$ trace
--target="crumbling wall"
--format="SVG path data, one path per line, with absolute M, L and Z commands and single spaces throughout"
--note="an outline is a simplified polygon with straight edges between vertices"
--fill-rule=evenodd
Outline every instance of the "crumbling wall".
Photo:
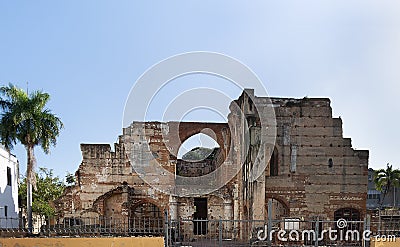
M 59 214 L 66 216 L 95 215 L 111 216 L 129 214 L 129 208 L 140 203 L 151 202 L 162 210 L 170 210 L 172 219 L 184 218 L 191 219 L 195 210 L 192 198 L 177 198 L 158 191 L 148 185 L 132 168 L 133 164 L 128 157 L 151 155 L 157 163 L 172 174 L 176 173 L 177 153 L 181 144 L 190 137 L 198 133 L 207 134 L 216 140 L 220 147 L 217 163 L 227 162 L 242 168 L 224 187 L 209 195 L 201 195 L 208 199 L 208 219 L 217 219 L 222 216 L 226 219 L 267 219 L 266 205 L 269 198 L 273 198 L 276 204 L 274 214 L 279 216 L 312 218 L 317 215 L 331 221 L 336 210 L 346 207 L 356 208 L 365 215 L 368 168 L 368 151 L 359 151 L 352 148 L 351 139 L 343 137 L 342 119 L 333 117 L 329 99 L 309 98 L 298 99 L 274 98 L 270 101 L 265 98 L 254 96 L 254 91 L 248 89 L 235 103 L 241 109 L 231 109 L 227 123 L 159 122 L 134 122 L 124 129 L 112 152 L 109 144 L 81 144 L 82 161 L 76 173 L 77 184 L 66 191 L 65 195 L 56 202 Z M 265 138 L 259 136 L 260 120 L 270 117 L 265 111 L 272 105 L 275 111 L 277 128 L 276 144 L 260 146 L 251 138 Z M 268 158 L 274 150 L 277 152 L 276 159 L 278 170 L 277 176 L 270 176 L 270 164 L 268 164 L 263 174 L 255 180 L 250 179 L 254 165 L 254 155 L 261 152 L 264 159 L 260 162 L 269 163 Z M 161 187 L 175 187 L 175 181 L 155 177 Z M 245 133 L 250 133 L 250 154 L 244 153 Z M 189 234 L 193 234 L 193 225 L 189 221 L 183 226 Z M 125 186 L 132 189 L 127 197 L 118 189 Z M 224 170 L 217 179 L 224 180 L 223 176 L 230 176 L 232 171 Z M 111 192 L 115 193 L 101 204 L 97 203 Z M 248 121 L 252 121 L 251 130 L 246 129 Z M 150 150 L 144 150 L 145 142 L 149 145 Z M 244 111 L 245 115 L 237 114 L 237 110 Z
M 272 197 L 279 198 L 288 202 L 291 217 L 303 217 L 307 218 L 319 215 L 327 219 L 333 220 L 334 212 L 340 208 L 351 207 L 359 210 L 365 216 L 368 166 L 368 151 L 356 151 L 352 147 L 350 138 L 343 138 L 342 123 L 341 118 L 333 118 L 329 99 L 310 98 L 296 99 L 285 99 L 275 98 L 271 100 L 275 106 L 277 123 L 277 131 L 276 148 L 278 152 L 278 158 L 279 176 L 270 176 L 266 172 L 266 197 Z
M 77 183 L 66 191 L 62 197 L 55 201 L 58 215 L 66 217 L 75 217 L 79 216 L 92 217 L 98 216 L 115 217 L 123 213 L 127 215 L 128 206 L 123 204 L 129 204 L 133 199 L 143 203 L 150 196 L 156 200 L 160 200 L 156 205 L 162 209 L 166 208 L 168 197 L 156 192 L 149 186 L 134 172 L 125 152 L 123 143 L 119 143 L 115 145 L 115 151 L 111 151 L 110 145 L 106 144 L 81 144 L 82 157 L 82 161 L 75 175 Z M 120 187 L 127 186 L 135 189 L 130 192 L 129 198 L 121 195 L 122 191 L 116 192 Z

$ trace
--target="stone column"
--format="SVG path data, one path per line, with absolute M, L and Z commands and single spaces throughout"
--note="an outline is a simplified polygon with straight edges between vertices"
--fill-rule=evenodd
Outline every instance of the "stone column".
M 252 215 L 252 219 L 257 220 L 264 220 L 265 218 L 265 175 L 263 172 L 262 174 L 254 183 L 254 188 L 253 193 L 254 197 L 252 206 L 253 210 L 251 213 Z
M 225 220 L 232 220 L 232 199 L 230 198 L 226 198 L 228 199 L 224 199 L 223 206 L 224 213 L 223 218 Z M 224 221 L 224 226 L 225 232 L 232 232 L 232 225 L 231 221 L 226 221 L 225 223 Z
M 178 207 L 177 198 L 174 196 L 170 195 L 169 200 L 169 212 L 171 220 L 178 220 Z
M 129 213 L 130 209 L 129 196 L 129 188 L 127 184 L 125 182 L 122 187 L 123 187 L 123 190 L 121 195 L 122 197 L 122 202 L 123 202 L 121 206 L 121 219 L 124 225 L 123 227 L 127 227 L 125 228 L 129 229 Z
M 239 188 L 238 184 L 234 184 L 233 195 L 234 204 L 233 207 L 233 219 L 235 220 L 234 224 L 234 231 L 232 231 L 232 240 L 234 237 L 234 232 L 237 232 L 239 227 L 239 225 L 237 221 L 236 220 L 239 220 Z

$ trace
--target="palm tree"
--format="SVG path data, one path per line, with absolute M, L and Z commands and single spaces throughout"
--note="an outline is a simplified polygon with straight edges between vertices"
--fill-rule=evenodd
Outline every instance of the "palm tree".
M 385 169 L 380 169 L 376 171 L 375 170 L 374 182 L 376 186 L 377 190 L 383 192 L 383 197 L 381 201 L 380 206 L 381 207 L 385 197 L 391 188 L 393 189 L 394 193 L 395 193 L 395 188 L 400 186 L 400 170 L 392 168 L 392 165 L 387 164 L 387 168 Z M 395 200 L 393 203 L 393 208 L 395 205 Z M 395 199 L 395 195 L 394 196 L 394 201 Z
M 0 105 L 2 112 L 0 122 L 0 140 L 6 149 L 11 150 L 18 140 L 25 148 L 27 153 L 27 170 L 26 174 L 27 180 L 27 203 L 28 225 L 28 231 L 32 233 L 32 185 L 36 190 L 35 162 L 34 148 L 39 145 L 47 155 L 49 152 L 49 148 L 56 145 L 56 138 L 59 134 L 61 129 L 63 128 L 63 124 L 60 119 L 51 112 L 46 106 L 50 98 L 49 94 L 39 91 L 35 91 L 29 94 L 23 90 L 11 84 L 8 85 L 0 87 Z

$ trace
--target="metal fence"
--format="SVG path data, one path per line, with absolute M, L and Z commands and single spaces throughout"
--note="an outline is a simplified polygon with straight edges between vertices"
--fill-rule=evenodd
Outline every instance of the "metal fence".
M 306 220 L 293 219 L 264 221 L 265 220 L 225 220 L 221 219 L 215 220 L 193 220 L 186 219 L 177 221 L 168 221 L 168 230 L 166 233 L 166 241 L 169 246 L 191 246 L 195 247 L 200 246 L 369 246 L 369 242 L 364 239 L 362 233 L 366 231 L 367 224 L 363 221 L 349 221 L 345 227 L 339 228 L 336 221 Z
M 73 236 L 77 237 L 98 236 L 163 236 L 165 229 L 164 220 L 161 218 L 151 218 L 147 217 L 133 218 L 94 217 L 89 218 L 83 217 L 66 217 L 62 218 L 54 217 L 36 217 L 33 221 L 32 235 L 43 236 Z M 16 236 L 23 236 L 29 233 L 26 223 L 20 220 L 11 218 L 0 218 L 0 232 L 4 235 L 10 235 L 11 232 Z M 14 225 L 6 224 L 2 224 L 2 222 L 14 222 Z
M 172 247 L 185 246 L 191 246 L 195 247 L 202 246 L 326 246 L 369 246 L 369 238 L 375 236 L 384 236 L 390 241 L 400 237 L 400 219 L 392 219 L 391 222 L 385 221 L 370 222 L 368 217 L 361 221 L 329 221 L 318 218 L 306 220 L 302 219 L 260 220 L 197 219 L 186 219 L 172 220 L 166 212 L 163 218 L 150 218 L 146 217 L 134 218 L 96 217 L 98 218 L 68 217 L 61 218 L 55 217 L 50 218 L 40 217 L 34 219 L 34 235 L 40 237 L 55 236 L 86 237 L 119 236 L 164 236 L 166 246 Z M 29 235 L 25 222 L 19 219 L 11 218 L 0 218 L 0 236 L 24 237 Z

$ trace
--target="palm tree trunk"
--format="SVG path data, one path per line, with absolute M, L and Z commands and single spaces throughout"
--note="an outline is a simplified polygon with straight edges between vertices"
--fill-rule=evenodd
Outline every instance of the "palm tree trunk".
M 27 209 L 28 227 L 28 232 L 31 233 L 32 233 L 33 224 L 32 223 L 32 185 L 29 179 L 27 179 Z
M 383 196 L 380 203 L 379 208 L 381 211 L 382 207 L 383 203 L 384 203 L 385 198 L 388 192 L 386 187 L 385 190 L 383 192 Z
M 32 183 L 35 184 L 34 163 L 35 160 L 34 155 L 34 151 L 32 146 L 28 146 L 26 147 L 27 153 L 27 201 L 27 207 L 28 227 L 28 233 L 32 233 L 33 228 L 32 219 Z

